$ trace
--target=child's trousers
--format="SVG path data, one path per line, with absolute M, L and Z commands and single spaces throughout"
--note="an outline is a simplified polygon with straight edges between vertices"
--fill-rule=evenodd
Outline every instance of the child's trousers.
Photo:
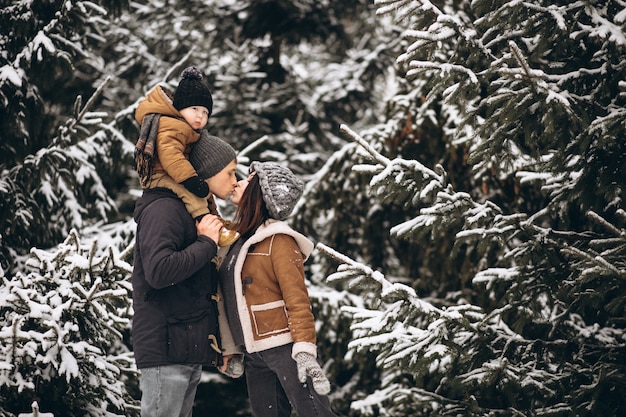
M 150 181 L 145 188 L 154 188 L 161 187 L 170 189 L 183 201 L 188 211 L 194 219 L 210 213 L 212 214 L 219 215 L 213 195 L 211 193 L 205 198 L 198 197 L 182 185 L 173 180 L 167 173 L 153 173 Z

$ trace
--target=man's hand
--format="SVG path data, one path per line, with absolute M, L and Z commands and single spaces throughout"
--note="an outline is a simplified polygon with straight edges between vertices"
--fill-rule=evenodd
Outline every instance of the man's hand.
M 219 217 L 211 214 L 206 214 L 201 220 L 196 223 L 197 232 L 198 236 L 202 235 L 208 237 L 213 240 L 216 244 L 219 240 L 220 229 L 223 227 L 223 223 Z

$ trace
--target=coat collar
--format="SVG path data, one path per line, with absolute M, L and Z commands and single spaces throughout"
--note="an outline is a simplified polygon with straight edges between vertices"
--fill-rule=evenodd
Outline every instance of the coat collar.
M 304 260 L 306 261 L 313 250 L 314 246 L 313 242 L 300 233 L 292 229 L 286 222 L 270 219 L 258 228 L 254 234 L 245 242 L 246 249 L 251 245 L 258 243 L 264 240 L 268 237 L 275 234 L 285 234 L 293 237 L 300 248 L 304 256 Z M 243 253 L 248 252 L 245 249 Z

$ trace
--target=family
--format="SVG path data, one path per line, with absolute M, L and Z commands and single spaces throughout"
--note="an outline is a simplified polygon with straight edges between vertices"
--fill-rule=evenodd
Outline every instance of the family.
M 184 70 L 173 94 L 161 85 L 155 87 L 138 104 L 135 117 L 141 128 L 135 151 L 135 164 L 144 192 L 135 205 L 134 216 L 137 226 L 132 279 L 134 313 L 131 338 L 137 367 L 140 371 L 141 417 L 190 417 L 203 366 L 213 366 L 229 377 L 245 377 L 253 417 L 290 417 L 293 410 L 300 417 L 335 416 L 329 402 L 330 383 L 318 362 L 315 323 L 305 282 L 304 263 L 313 249 L 313 243 L 285 222 L 303 193 L 304 183 L 286 167 L 275 162 L 251 162 L 247 178 L 237 180 L 237 152 L 225 141 L 208 133 L 206 127 L 213 108 L 212 95 L 198 68 L 189 67 Z M 237 207 L 232 222 L 220 218 L 215 198 L 231 201 Z M 236 239 L 224 242 L 223 234 L 229 229 Z

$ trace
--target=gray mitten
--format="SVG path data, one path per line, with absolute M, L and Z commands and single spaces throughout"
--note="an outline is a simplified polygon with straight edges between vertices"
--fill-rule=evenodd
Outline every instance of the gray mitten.
M 306 352 L 298 352 L 294 358 L 297 364 L 298 376 L 300 382 L 305 383 L 307 376 L 311 377 L 313 383 L 313 387 L 318 394 L 325 395 L 330 392 L 330 383 L 313 354 Z

